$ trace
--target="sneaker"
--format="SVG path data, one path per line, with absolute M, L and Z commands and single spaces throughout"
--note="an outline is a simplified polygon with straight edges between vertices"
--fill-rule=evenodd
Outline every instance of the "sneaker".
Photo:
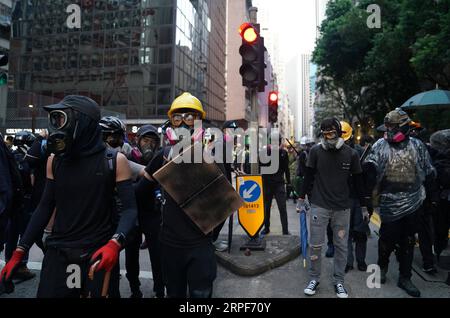
M 140 249 L 143 250 L 144 250 L 148 248 L 148 245 L 146 240 L 144 240 L 140 246 Z
M 346 265 L 345 269 L 345 273 L 348 273 L 349 271 L 354 269 L 355 268 L 351 265 Z
M 358 263 L 358 267 L 357 265 L 359 271 L 361 271 L 366 272 L 367 270 L 367 265 L 364 261 L 363 263 Z
M 335 249 L 333 244 L 329 244 L 325 255 L 327 258 L 331 258 L 334 257 Z
M 410 279 L 400 277 L 398 281 L 398 282 L 397 286 L 405 291 L 406 291 L 407 294 L 413 297 L 420 297 L 421 293 L 420 292 L 417 288 L 411 281 Z
M 312 296 L 316 294 L 316 291 L 319 284 L 320 283 L 315 280 L 311 280 L 308 285 L 304 290 L 304 294 L 310 296 Z
M 31 272 L 27 267 L 28 266 L 24 265 L 18 268 L 12 278 L 14 279 L 12 280 L 25 281 L 30 280 L 36 276 L 36 274 Z
M 339 283 L 335 285 L 335 291 L 338 298 L 348 298 L 348 294 L 346 290 L 343 285 L 344 284 Z
M 424 273 L 432 275 L 437 274 L 437 270 L 432 264 L 431 266 L 427 266 L 426 268 L 425 265 L 423 269 L 422 269 Z
M 291 233 L 289 232 L 283 232 L 283 235 L 291 235 Z
M 270 229 L 264 228 L 261 232 L 262 235 L 266 235 L 270 233 Z
M 228 249 L 228 245 L 227 242 L 223 241 L 217 241 L 213 243 L 215 247 L 215 250 L 219 252 L 223 252 L 227 250 Z

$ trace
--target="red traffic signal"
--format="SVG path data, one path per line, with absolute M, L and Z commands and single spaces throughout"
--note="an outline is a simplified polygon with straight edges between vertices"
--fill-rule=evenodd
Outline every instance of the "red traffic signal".
M 269 95 L 269 105 L 277 106 L 278 104 L 278 92 L 270 92 Z
M 248 23 L 245 23 L 241 25 L 239 29 L 239 33 L 242 38 L 246 43 L 251 44 L 255 43 L 258 39 L 259 38 L 259 34 L 257 30 L 252 24 Z

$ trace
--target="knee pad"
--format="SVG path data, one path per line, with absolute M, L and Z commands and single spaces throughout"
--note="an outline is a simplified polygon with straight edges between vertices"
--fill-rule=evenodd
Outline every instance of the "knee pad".
M 195 289 L 190 291 L 190 297 L 193 298 L 211 298 L 212 296 L 212 288 L 208 288 L 204 289 Z

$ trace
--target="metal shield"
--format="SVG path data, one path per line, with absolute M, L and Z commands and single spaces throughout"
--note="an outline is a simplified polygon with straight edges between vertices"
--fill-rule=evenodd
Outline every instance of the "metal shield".
M 226 178 L 216 163 L 207 163 L 203 161 L 202 163 L 187 163 L 183 162 L 179 163 L 174 162 L 178 158 L 174 158 L 153 174 L 153 178 L 159 182 L 164 189 L 202 231 L 203 233 L 207 234 L 212 231 L 215 227 L 227 219 L 231 214 L 242 206 L 244 202 Z M 193 148 L 192 146 L 180 155 L 186 155 L 189 150 L 193 156 Z

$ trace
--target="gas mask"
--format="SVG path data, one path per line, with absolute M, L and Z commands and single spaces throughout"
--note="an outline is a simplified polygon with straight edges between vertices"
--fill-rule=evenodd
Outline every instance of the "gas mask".
M 321 144 L 323 149 L 326 150 L 339 150 L 343 146 L 345 142 L 343 138 L 339 137 L 338 133 L 337 132 L 333 130 L 334 131 L 322 131 Z
M 48 116 L 49 120 L 49 135 L 48 139 L 47 144 L 49 151 L 57 156 L 69 152 L 77 135 L 78 119 L 75 112 L 72 109 L 68 108 L 67 109 L 55 110 L 51 111 Z
M 397 127 L 388 128 L 384 135 L 384 139 L 390 143 L 400 143 L 407 139 L 410 129 L 408 125 L 405 125 L 401 127 L 395 126 Z
M 104 141 L 112 148 L 121 148 L 124 144 L 124 139 L 122 134 L 114 133 L 113 133 L 105 136 L 104 137 Z

